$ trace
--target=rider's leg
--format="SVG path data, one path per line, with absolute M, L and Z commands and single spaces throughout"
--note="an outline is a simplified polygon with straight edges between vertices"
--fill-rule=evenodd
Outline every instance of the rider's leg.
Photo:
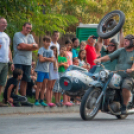
M 123 90 L 122 88 L 122 90 L 123 103 L 126 107 L 130 99 L 131 95 L 131 91 L 128 91 L 130 90 L 124 88 Z
M 122 114 L 125 114 L 126 112 L 127 105 L 130 99 L 131 95 L 131 91 L 133 88 L 133 78 L 128 78 L 124 79 L 124 80 L 122 84 L 122 90 L 123 104 L 121 110 Z

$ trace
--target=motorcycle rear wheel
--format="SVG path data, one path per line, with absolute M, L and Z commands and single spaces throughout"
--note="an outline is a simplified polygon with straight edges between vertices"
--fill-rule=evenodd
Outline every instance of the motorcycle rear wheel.
M 91 87 L 93 88 L 89 88 L 85 94 L 82 99 L 80 110 L 80 114 L 82 119 L 85 120 L 92 120 L 98 112 L 100 108 L 101 104 L 101 101 L 99 102 L 97 106 L 95 106 L 95 104 L 97 100 L 101 93 L 101 89 L 99 88 L 95 88 Z
M 116 115 L 117 119 L 126 119 L 128 115 Z

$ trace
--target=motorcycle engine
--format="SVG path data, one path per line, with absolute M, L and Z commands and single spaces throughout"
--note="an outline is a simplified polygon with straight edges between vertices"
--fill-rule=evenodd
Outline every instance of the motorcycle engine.
M 109 88 L 108 90 L 107 88 L 106 95 L 106 100 L 108 103 L 112 103 L 114 99 L 115 94 L 115 90 Z
M 120 111 L 120 103 L 118 102 L 111 102 L 113 103 L 109 104 L 110 108 L 114 111 L 112 112 L 116 112 L 115 113 Z

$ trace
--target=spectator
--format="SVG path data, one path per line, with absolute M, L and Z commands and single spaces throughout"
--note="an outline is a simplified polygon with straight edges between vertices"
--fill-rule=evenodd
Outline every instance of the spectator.
M 32 61 L 31 70 L 31 77 L 30 75 L 31 81 L 27 83 L 27 87 L 26 94 L 27 96 L 32 97 L 33 96 L 33 92 L 35 92 L 37 88 L 36 82 L 37 78 L 37 75 L 35 71 L 35 63 L 36 62 Z
M 79 39 L 78 38 L 74 38 L 72 39 L 73 45 L 73 50 L 72 48 L 73 58 L 78 57 L 78 54 L 80 50 L 79 47 Z
M 9 61 L 9 59 L 12 64 L 13 62 L 12 61 L 12 54 L 10 48 L 10 41 L 9 36 L 3 31 L 5 31 L 7 26 L 7 22 L 5 18 L 1 17 L 0 18 L 0 94 L 1 96 L 2 88 L 4 85 L 5 87 L 7 77 L 8 69 L 8 64 L 7 64 Z M 0 102 L 0 107 L 5 106 L 6 106 L 6 105 Z M 11 66 L 11 70 L 15 69 L 14 68 L 14 65 L 13 64 Z
M 18 84 L 18 81 L 20 81 L 22 77 L 23 73 L 21 69 L 15 69 L 13 72 L 13 77 L 9 78 L 6 85 L 4 92 L 4 96 L 5 102 L 7 102 L 11 104 L 13 106 L 14 106 L 13 103 L 23 102 L 27 101 L 26 97 L 17 95 L 18 91 L 15 91 L 16 90 L 14 89 L 19 90 L 16 88 Z M 15 92 L 17 93 L 15 95 L 14 91 Z
M 118 46 L 118 42 L 114 39 L 112 39 L 109 44 L 106 51 L 103 52 L 105 53 L 104 56 L 105 56 L 109 54 L 115 52 L 113 51 L 117 50 Z M 115 65 L 117 64 L 117 60 L 115 59 L 113 60 L 112 60 L 105 62 L 101 63 L 105 66 L 106 69 L 113 71 L 115 70 Z M 102 69 L 99 67 L 95 68 L 97 67 L 95 66 L 89 71 L 92 73 L 97 73 Z
M 86 51 L 84 50 L 80 50 L 78 58 L 79 58 L 79 66 L 83 67 L 84 68 L 89 70 L 90 69 L 90 65 L 86 62 Z
M 95 65 L 94 61 L 96 58 L 96 54 L 94 46 L 95 42 L 95 39 L 93 39 L 93 36 L 90 36 L 87 41 L 87 44 L 85 48 L 86 52 L 87 63 L 88 62 L 90 64 L 91 68 Z
M 86 42 L 82 41 L 80 44 L 80 50 L 85 50 L 86 44 Z
M 66 55 L 67 61 L 69 66 L 73 64 L 72 61 L 72 51 L 71 53 L 72 47 L 72 42 L 69 40 L 68 39 L 65 43 L 66 49 Z
M 45 103 L 44 102 L 44 97 L 45 89 L 47 89 L 47 87 L 49 76 L 49 67 L 50 63 L 54 61 L 53 55 L 53 51 L 49 49 L 51 40 L 51 38 L 47 36 L 46 35 L 43 39 L 43 47 L 41 47 L 38 51 L 38 60 L 37 65 L 35 70 L 37 73 L 37 85 L 36 96 L 36 100 L 35 105 L 38 106 L 41 104 L 41 105 L 45 107 L 46 106 L 48 105 Z M 40 103 L 38 102 L 39 96 L 39 91 L 40 93 Z
M 68 58 L 64 57 L 65 53 L 65 48 L 63 45 L 60 49 L 60 55 L 58 57 L 58 62 L 59 70 L 58 68 L 59 73 L 59 77 L 61 77 L 64 73 L 66 69 L 66 67 L 67 69 L 69 65 L 68 64 L 67 59 Z M 63 95 L 63 105 L 68 106 L 72 106 L 72 104 L 70 102 L 70 97 L 64 94 Z M 60 86 L 58 86 L 58 91 L 59 93 L 63 91 L 62 90 Z
M 48 106 L 53 107 L 56 105 L 54 103 L 52 103 L 52 98 L 53 92 L 52 91 L 55 85 L 56 80 L 60 77 L 58 75 L 58 71 L 57 56 L 58 58 L 57 53 L 57 47 L 55 46 L 51 46 L 51 50 L 53 50 L 54 56 L 54 61 L 50 63 L 50 70 L 49 75 L 50 77 L 49 78 L 47 90 L 46 95 L 47 102 Z M 56 93 L 55 92 L 56 104 L 58 107 L 59 105 L 59 103 L 57 102 L 59 102 L 57 98 L 58 98 L 58 94 Z
M 79 59 L 77 57 L 73 59 L 73 65 L 79 66 L 80 62 L 79 64 Z
M 95 49 L 97 58 L 100 58 L 101 56 L 101 52 L 102 44 L 101 46 L 99 42 L 96 42 L 95 45 Z
M 56 46 L 58 51 L 58 55 L 59 54 L 60 46 L 58 42 L 57 42 L 59 38 L 60 33 L 58 31 L 54 31 L 52 36 L 52 40 L 50 46 L 51 47 L 52 46 Z
M 13 60 L 15 67 L 15 68 L 22 69 L 23 71 L 23 75 L 20 85 L 20 93 L 22 96 L 26 96 L 27 81 L 28 82 L 30 82 L 31 79 L 30 78 L 31 67 L 32 59 L 32 52 L 33 50 L 37 50 L 38 48 L 38 44 L 36 44 L 34 39 L 32 35 L 31 33 L 30 35 L 30 33 L 32 29 L 32 24 L 27 22 L 23 25 L 22 30 L 23 31 L 15 33 L 14 37 L 13 38 L 13 42 L 14 56 Z M 21 104 L 24 106 L 31 106 L 34 105 L 28 102 L 24 103 Z

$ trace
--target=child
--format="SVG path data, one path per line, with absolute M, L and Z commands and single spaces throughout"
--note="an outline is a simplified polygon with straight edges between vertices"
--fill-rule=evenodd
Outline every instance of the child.
M 66 49 L 66 55 L 67 61 L 69 66 L 73 64 L 72 61 L 72 51 L 71 53 L 72 47 L 72 42 L 69 40 L 68 39 L 65 43 Z
M 79 58 L 79 66 L 80 66 L 84 68 L 89 70 L 90 69 L 90 65 L 88 63 L 87 65 L 86 58 L 86 51 L 84 50 L 80 50 L 78 58 Z
M 73 45 L 73 50 L 72 48 L 73 58 L 78 57 L 78 54 L 80 50 L 79 47 L 79 39 L 78 38 L 74 38 L 72 39 Z
M 86 42 L 82 41 L 80 44 L 80 50 L 85 50 L 86 44 Z
M 53 94 L 52 90 L 54 86 L 57 79 L 59 78 L 58 73 L 57 57 L 57 47 L 55 46 L 51 46 L 51 50 L 53 50 L 54 56 L 54 61 L 50 63 L 50 70 L 49 74 L 50 78 L 49 77 L 47 92 L 46 91 L 47 102 L 48 106 L 53 107 L 56 105 L 53 103 L 52 102 L 52 94 Z M 58 106 L 58 101 L 56 96 L 56 103 Z
M 7 102 L 11 104 L 13 106 L 14 106 L 13 103 L 24 102 L 28 101 L 27 100 L 27 98 L 23 96 L 15 95 L 18 93 L 17 89 L 18 83 L 21 79 L 23 75 L 23 73 L 21 69 L 15 69 L 13 72 L 13 77 L 9 78 L 6 85 L 4 92 L 4 96 L 5 102 Z
M 79 66 L 79 60 L 76 56 L 76 58 L 73 58 L 73 65 Z
M 50 63 L 54 61 L 53 55 L 53 51 L 49 49 L 50 44 L 51 40 L 52 39 L 48 36 L 45 36 L 43 39 L 43 47 L 41 47 L 38 51 L 38 60 L 37 65 L 35 70 L 37 73 L 37 88 L 36 93 L 35 97 L 36 95 L 36 100 L 35 105 L 38 106 L 41 104 L 43 106 L 48 106 L 46 105 L 48 104 L 44 103 L 43 99 L 44 101 L 44 95 L 45 89 L 47 85 L 49 77 L 49 67 Z M 40 99 L 40 104 L 38 101 L 39 97 L 39 93 L 41 90 Z
M 59 73 L 59 77 L 61 77 L 64 73 L 66 69 L 67 67 L 68 69 L 68 65 L 69 66 L 67 62 L 67 58 L 65 56 L 64 58 L 65 52 L 65 48 L 63 45 L 60 50 L 60 55 L 58 57 L 58 62 L 59 70 L 58 68 Z M 70 97 L 66 96 L 68 95 L 63 94 L 63 105 L 68 106 L 72 106 L 72 104 L 70 102 Z M 59 85 L 59 90 L 62 91 L 62 90 Z

